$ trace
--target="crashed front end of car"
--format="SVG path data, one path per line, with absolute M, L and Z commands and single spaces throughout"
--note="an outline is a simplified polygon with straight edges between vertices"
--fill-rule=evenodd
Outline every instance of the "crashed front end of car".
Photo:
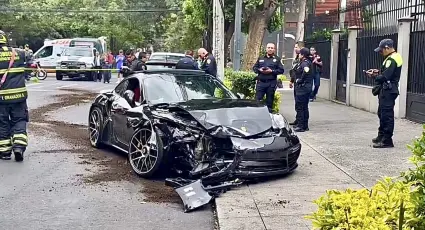
M 260 126 L 256 119 L 247 120 L 231 120 L 232 125 L 216 124 L 225 122 L 218 122 L 217 117 L 226 115 L 213 116 L 207 114 L 215 119 L 204 119 L 207 115 L 203 112 L 187 111 L 178 106 L 163 109 L 157 108 L 144 113 L 152 117 L 153 132 L 157 133 L 162 140 L 164 148 L 171 163 L 169 168 L 178 174 L 175 178 L 166 178 L 166 184 L 175 188 L 185 204 L 185 211 L 192 210 L 206 204 L 215 196 L 233 186 L 237 186 L 249 179 L 288 174 L 298 167 L 297 161 L 300 155 L 301 147 L 300 141 L 283 116 L 279 114 L 268 114 L 262 121 L 271 121 L 267 129 L 259 127 L 269 123 L 262 122 Z M 250 129 L 255 130 L 262 132 L 250 132 Z M 233 112 L 225 110 L 229 115 Z

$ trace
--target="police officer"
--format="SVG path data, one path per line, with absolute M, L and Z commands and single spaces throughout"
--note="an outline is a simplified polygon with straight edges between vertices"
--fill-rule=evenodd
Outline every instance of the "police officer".
M 24 157 L 24 153 L 28 144 L 28 139 L 26 130 L 27 122 L 29 121 L 28 110 L 26 101 L 27 97 L 27 90 L 25 84 L 25 76 L 24 72 L 25 62 L 25 52 L 12 49 L 13 48 L 7 46 L 7 39 L 6 34 L 2 31 L 0 31 L 0 75 L 1 79 L 0 84 L 0 159 L 7 160 L 11 159 L 12 152 L 14 153 L 16 162 L 23 161 Z
M 304 132 L 309 130 L 308 122 L 309 118 L 309 110 L 308 106 L 310 97 L 312 91 L 313 77 L 312 68 L 312 64 L 310 58 L 310 52 L 308 48 L 301 48 L 299 54 L 299 65 L 296 66 L 295 72 L 294 89 L 295 99 L 296 121 L 296 127 L 293 129 L 297 132 Z
M 217 64 L 215 59 L 213 55 L 208 53 L 206 49 L 202 48 L 201 47 L 198 51 L 198 56 L 200 57 L 201 61 L 200 69 L 204 71 L 206 73 L 215 77 L 217 77 Z
M 299 41 L 295 44 L 294 49 L 294 53 L 295 57 L 292 63 L 292 68 L 289 73 L 290 75 L 290 82 L 289 87 L 292 88 L 293 88 L 296 79 L 296 75 L 295 73 L 296 71 L 299 67 L 301 63 L 300 55 L 300 51 L 303 47 L 304 49 L 304 42 L 300 41 Z M 291 125 L 296 126 L 298 123 L 297 119 L 293 122 L 289 123 Z M 296 97 L 295 93 L 295 89 L 294 92 L 294 101 Z
M 373 95 L 378 96 L 379 101 L 378 110 L 378 116 L 380 121 L 380 125 L 378 131 L 378 136 L 372 139 L 374 149 L 375 148 L 389 148 L 394 147 L 392 138 L 394 129 L 394 111 L 395 101 L 399 94 L 398 89 L 402 65 L 403 63 L 401 55 L 394 50 L 394 41 L 390 39 L 384 39 L 379 43 L 379 47 L 374 50 L 384 56 L 385 58 L 380 70 L 375 69 L 371 69 L 365 72 L 367 75 L 375 78 L 375 82 L 376 84 L 372 91 Z
M 193 52 L 192 50 L 188 50 L 187 52 L 186 50 L 185 57 L 181 59 L 177 62 L 175 69 L 184 69 L 199 70 L 197 62 L 194 60 L 193 56 Z
M 257 62 L 254 64 L 253 71 L 257 74 L 256 81 L 257 79 L 256 92 L 256 99 L 259 101 L 263 100 L 264 95 L 266 95 L 266 103 L 268 108 L 271 113 L 276 89 L 277 85 L 277 76 L 284 73 L 284 68 L 281 61 L 279 57 L 275 55 L 275 46 L 272 42 L 266 45 L 266 55 L 262 57 L 258 58 Z
M 140 51 L 137 57 L 139 59 L 137 59 L 132 62 L 130 67 L 131 71 L 140 71 L 147 70 L 146 62 L 147 60 L 147 53 L 142 51 Z

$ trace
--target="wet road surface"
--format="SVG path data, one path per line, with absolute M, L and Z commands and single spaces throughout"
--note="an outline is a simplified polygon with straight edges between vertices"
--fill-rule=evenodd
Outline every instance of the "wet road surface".
M 213 209 L 209 207 L 190 213 L 184 213 L 180 199 L 175 192 L 161 181 L 144 180 L 134 175 L 124 155 L 113 149 L 97 150 L 89 146 L 86 127 L 89 104 L 94 92 L 115 87 L 116 83 L 106 84 L 97 82 L 77 81 L 58 81 L 52 77 L 43 81 L 28 84 L 29 97 L 28 104 L 30 110 L 29 141 L 30 145 L 26 153 L 24 162 L 18 163 L 14 161 L 0 161 L 0 229 L 113 229 L 176 229 L 214 229 Z

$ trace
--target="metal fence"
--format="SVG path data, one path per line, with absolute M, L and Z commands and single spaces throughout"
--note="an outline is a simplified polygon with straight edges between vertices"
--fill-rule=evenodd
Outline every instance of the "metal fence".
M 330 77 L 331 54 L 331 41 L 327 41 L 308 42 L 304 45 L 308 48 L 314 47 L 315 48 L 323 63 L 321 78 L 329 79 Z
M 408 92 L 419 94 L 425 94 L 425 70 L 424 66 L 425 62 L 425 31 L 417 31 L 411 33 L 410 38 L 410 47 L 408 75 L 409 75 L 408 88 Z

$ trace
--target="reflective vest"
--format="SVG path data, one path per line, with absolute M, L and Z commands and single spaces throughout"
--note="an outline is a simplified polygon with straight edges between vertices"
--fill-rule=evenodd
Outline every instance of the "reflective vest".
M 25 83 L 25 52 L 16 50 L 15 58 L 13 66 L 8 70 L 9 65 L 12 54 L 13 51 L 11 47 L 2 46 L 0 50 L 0 79 L 3 79 L 4 73 L 8 72 L 6 79 L 0 89 L 0 104 L 11 103 L 15 103 L 27 100 L 27 91 Z

